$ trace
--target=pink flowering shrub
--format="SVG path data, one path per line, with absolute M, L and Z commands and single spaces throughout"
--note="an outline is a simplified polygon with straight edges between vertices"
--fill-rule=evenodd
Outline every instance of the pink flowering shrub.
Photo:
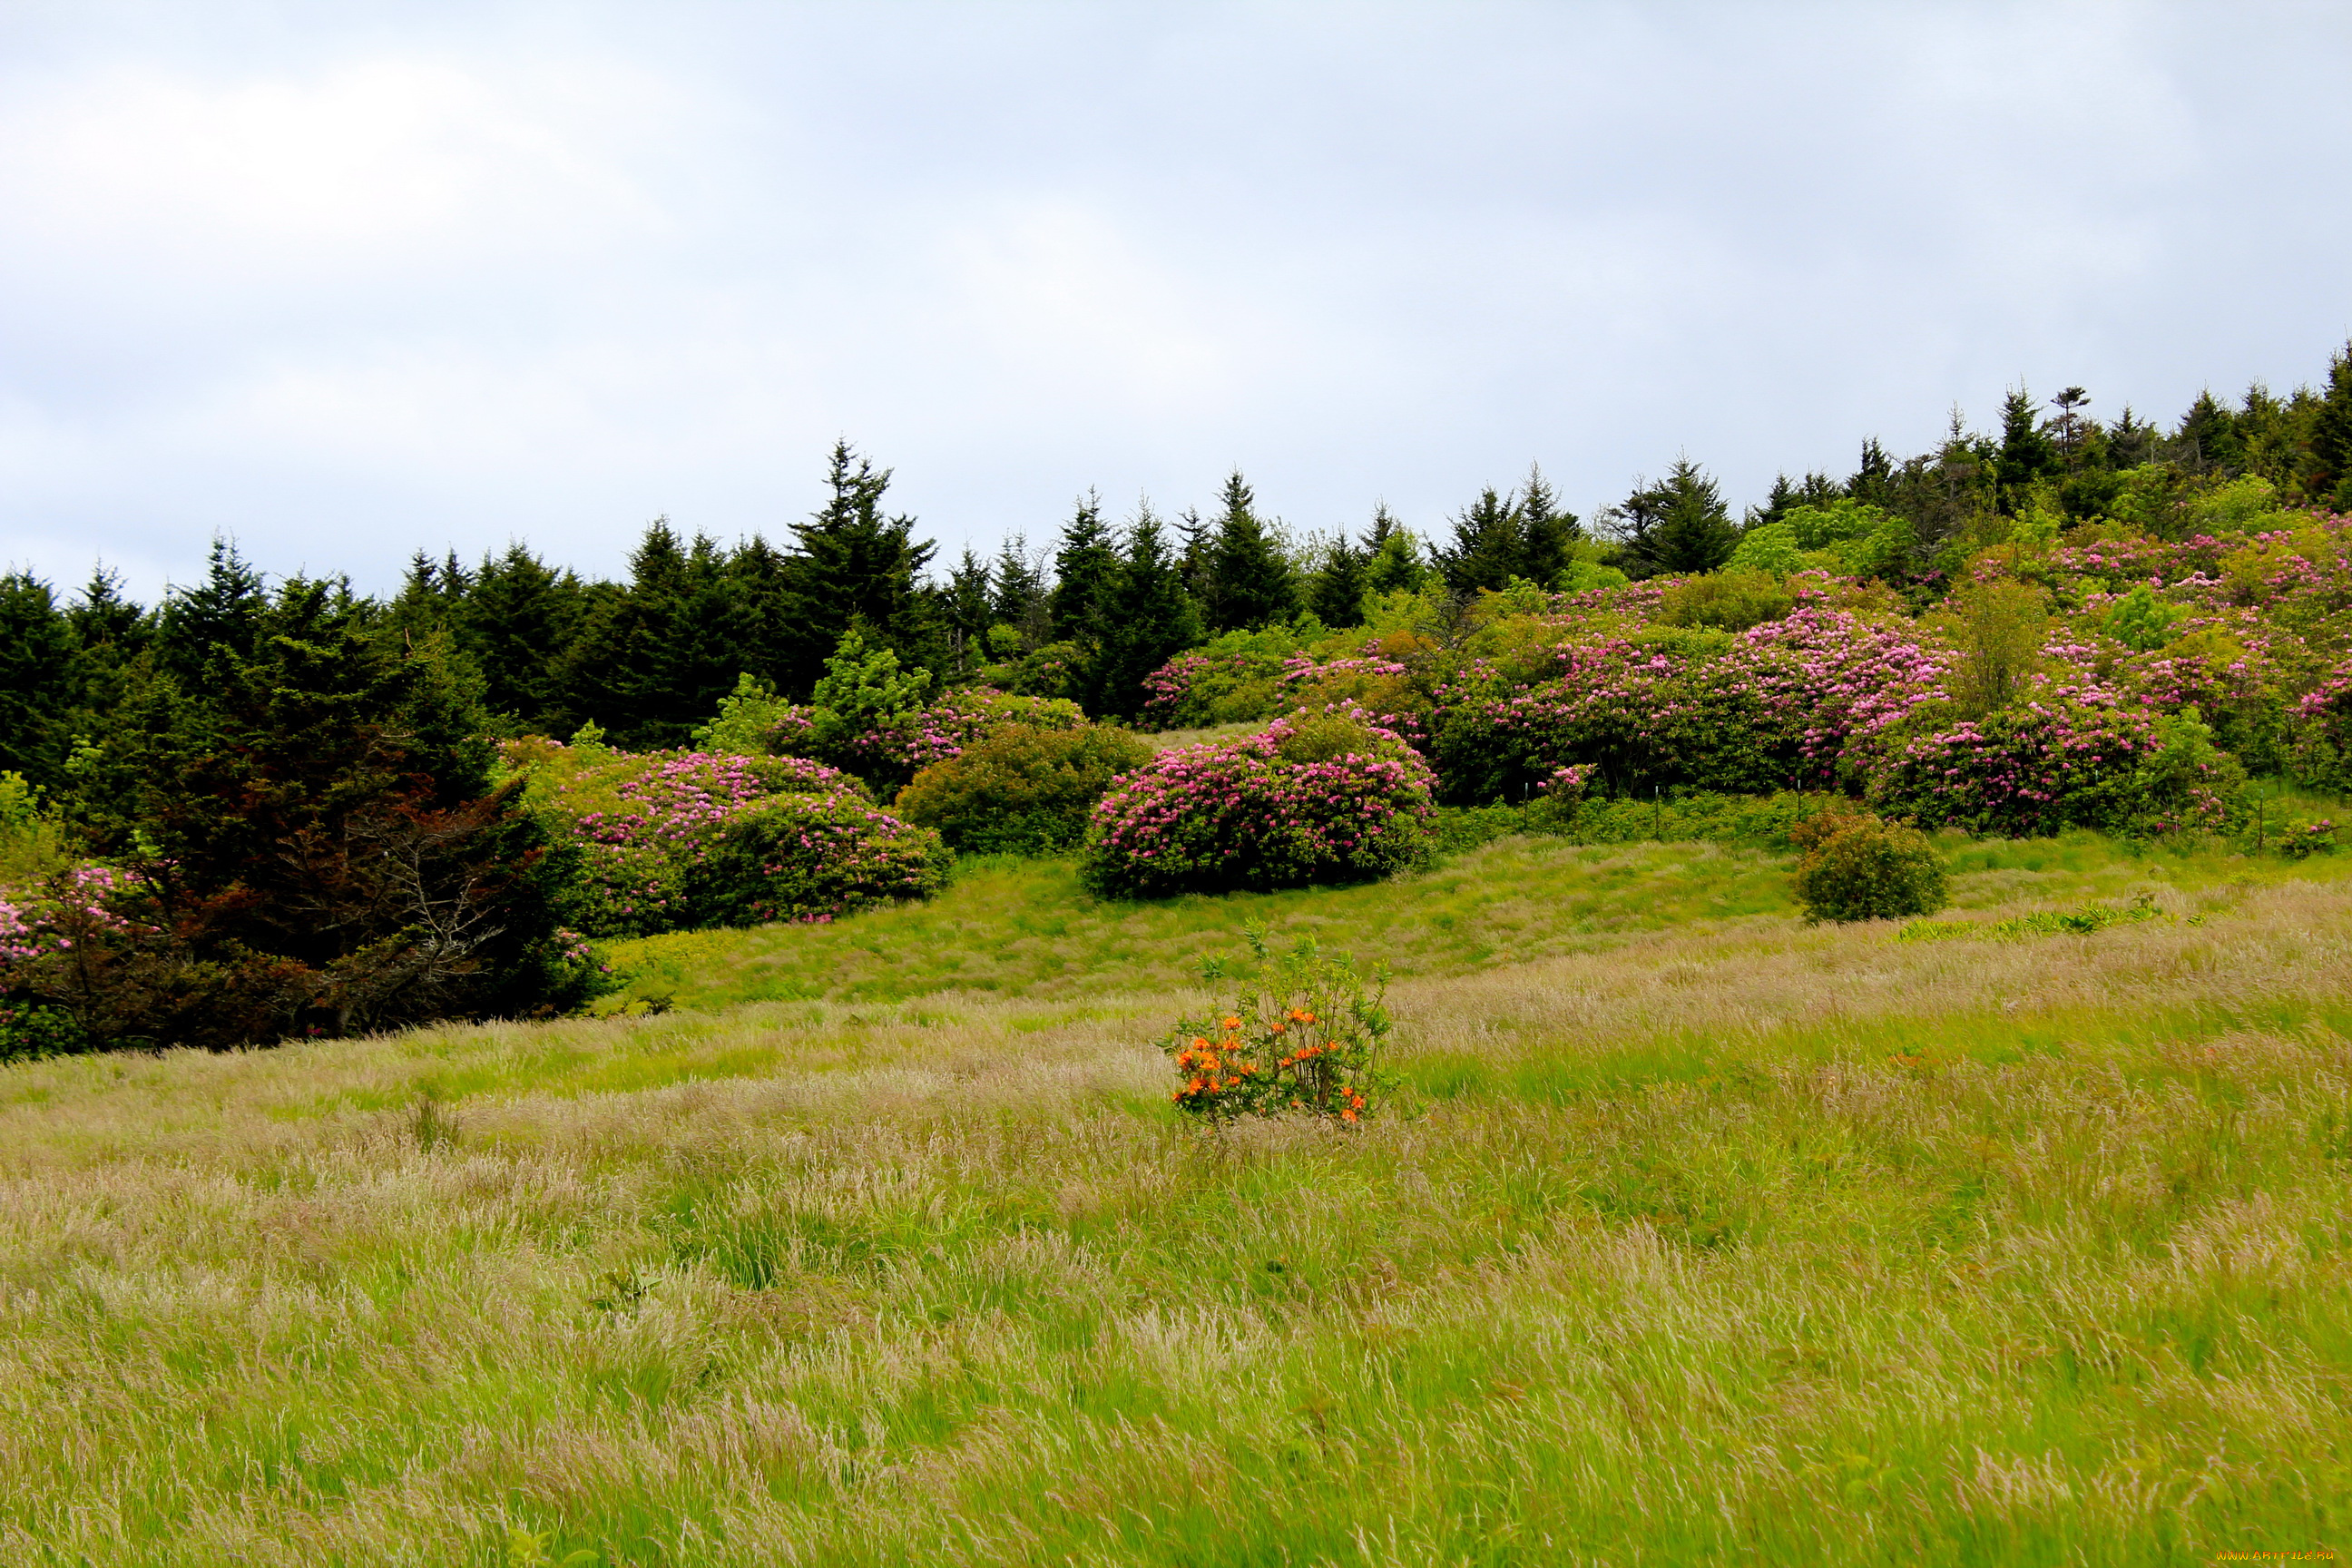
M 825 919 L 888 900 L 927 894 L 943 879 L 947 856 L 938 836 L 879 811 L 856 778 L 805 758 L 724 756 L 702 752 L 634 754 L 596 747 L 565 748 L 541 742 L 536 753 L 547 760 L 536 793 L 581 858 L 572 919 L 593 936 L 635 935 L 698 925 Z
M 2182 715 L 2158 715 L 2125 705 L 2111 691 L 2078 689 L 2044 693 L 2017 708 L 1889 739 L 1868 775 L 1866 796 L 1884 814 L 1911 817 L 1923 826 L 1956 826 L 1978 834 L 2022 837 L 2085 826 L 2115 832 L 2221 831 L 2232 826 L 2243 812 L 2244 773 L 2234 759 L 2216 750 L 2193 708 Z
M 1289 656 L 1271 651 L 1194 652 L 1176 656 L 1143 679 L 1144 698 L 1136 721 L 1151 730 L 1184 729 L 1262 719 L 1279 709 L 1286 689 L 1295 679 Z
M 970 689 L 950 692 L 930 705 L 889 717 L 856 739 L 850 762 L 855 771 L 887 792 L 906 783 L 929 765 L 958 756 L 1010 726 L 1036 730 L 1074 731 L 1087 724 L 1087 717 L 1076 703 L 1060 699 L 1014 695 L 992 690 Z
M 1081 873 L 1089 887 L 1105 895 L 1129 897 L 1370 879 L 1416 864 L 1425 852 L 1433 777 L 1425 763 L 1394 733 L 1345 711 L 1277 721 L 1265 732 L 1228 743 L 1208 743 L 1168 751 L 1114 787 L 1094 808 L 1083 855 Z
M 2346 663 L 2317 689 L 2302 698 L 2295 710 L 2296 735 L 2292 752 L 2291 770 L 2299 781 L 2313 788 L 2337 794 L 2352 795 L 2352 663 Z

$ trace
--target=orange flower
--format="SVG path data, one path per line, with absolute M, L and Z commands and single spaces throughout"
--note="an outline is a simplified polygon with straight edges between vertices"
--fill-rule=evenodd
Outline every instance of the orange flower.
M 1359 1120 L 1356 1110 L 1352 1108 L 1342 1110 L 1342 1119 L 1350 1123 L 1355 1122 Z

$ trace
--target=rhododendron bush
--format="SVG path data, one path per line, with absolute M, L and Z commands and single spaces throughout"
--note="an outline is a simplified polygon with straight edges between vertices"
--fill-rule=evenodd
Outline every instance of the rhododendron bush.
M 699 925 L 750 923 L 778 920 L 823 920 L 890 900 L 923 896 L 942 881 L 948 854 L 936 834 L 882 812 L 857 780 L 835 769 L 802 758 L 725 756 L 704 752 L 629 753 L 605 748 L 539 742 L 509 749 L 515 761 L 534 765 L 534 795 L 581 852 L 573 919 L 593 936 L 636 935 Z
M 886 791 L 908 782 L 926 767 L 955 757 L 1009 728 L 1067 731 L 1083 727 L 1087 719 L 1077 704 L 1065 700 L 1014 695 L 989 690 L 960 690 L 948 693 L 929 705 L 885 718 L 853 741 L 848 766 Z
M 1082 869 L 1089 887 L 1113 896 L 1145 896 L 1242 888 L 1272 888 L 1379 878 L 1417 862 L 1424 853 L 1434 778 L 1422 758 L 1392 731 L 1345 711 L 1278 721 L 1264 732 L 1223 744 L 1207 743 L 1171 750 L 1124 780 L 1096 805 L 1089 826 Z

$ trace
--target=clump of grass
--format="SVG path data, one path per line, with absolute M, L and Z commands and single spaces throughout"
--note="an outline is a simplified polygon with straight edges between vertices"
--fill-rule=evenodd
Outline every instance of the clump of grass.
M 2145 892 L 2125 906 L 2090 904 L 2070 911 L 2037 911 L 1994 922 L 1941 921 L 1924 920 L 1910 921 L 1895 933 L 1897 940 L 1909 942 L 1949 940 L 1956 937 L 2013 940 L 2061 934 L 2092 934 L 2116 925 L 2135 923 L 2158 919 L 2163 914 Z

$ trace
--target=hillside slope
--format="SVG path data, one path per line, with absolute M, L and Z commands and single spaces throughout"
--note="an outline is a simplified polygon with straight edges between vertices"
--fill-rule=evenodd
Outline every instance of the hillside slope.
M 1054 867 L 980 866 L 935 903 L 819 927 L 656 940 L 631 959 L 678 1010 L 656 1016 L 442 1030 L 237 1054 L 66 1058 L 0 1068 L 0 1560 L 14 1563 L 1531 1563 L 1697 1561 L 2149 1563 L 2340 1542 L 2352 1479 L 2352 885 L 2333 868 L 2150 857 L 2084 837 L 1964 851 L 1959 919 L 2147 891 L 2168 917 L 2077 937 L 1897 942 L 1887 925 L 1805 929 L 1788 913 L 1770 857 L 1691 846 L 1591 850 L 1507 840 L 1423 877 L 1381 887 L 1136 907 L 1074 904 Z M 1351 1132 L 1268 1126 L 1209 1136 L 1178 1121 L 1153 1036 L 1196 996 L 1184 970 L 1248 917 L 1395 963 L 1407 1110 Z

